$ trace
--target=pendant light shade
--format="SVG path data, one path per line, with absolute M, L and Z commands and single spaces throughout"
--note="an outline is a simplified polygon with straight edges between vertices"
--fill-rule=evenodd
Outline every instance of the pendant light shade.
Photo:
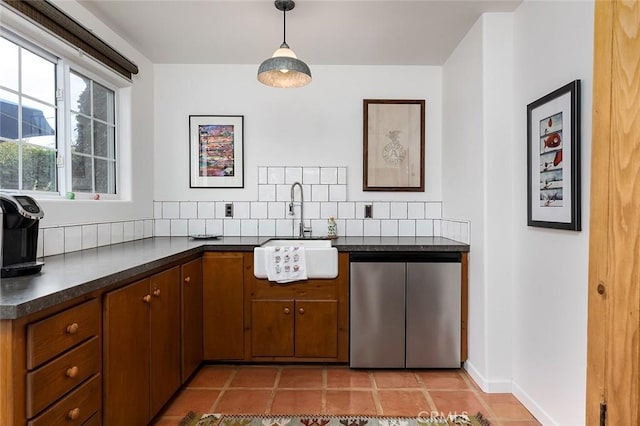
M 278 50 L 276 50 L 272 57 L 267 59 L 260 65 L 257 78 L 262 83 L 271 87 L 286 88 L 302 87 L 308 84 L 312 79 L 310 70 L 307 64 L 300 60 L 290 48 L 286 42 L 286 12 L 295 8 L 295 2 L 291 0 L 276 0 L 274 3 L 277 9 L 283 11 L 284 18 L 283 37 L 283 42 Z

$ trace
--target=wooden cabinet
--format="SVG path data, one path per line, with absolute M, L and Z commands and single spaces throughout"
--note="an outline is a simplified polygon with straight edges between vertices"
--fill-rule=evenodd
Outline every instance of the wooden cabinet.
M 203 326 L 204 360 L 242 360 L 245 356 L 244 331 L 244 285 L 245 269 L 250 268 L 253 272 L 253 262 L 247 262 L 245 253 L 220 252 L 204 253 L 203 260 Z
M 307 280 L 283 285 L 254 277 L 251 270 L 245 273 L 245 322 L 249 352 L 247 359 L 258 361 L 303 361 L 344 362 L 348 361 L 348 282 L 349 272 L 348 253 L 339 253 L 339 276 L 333 280 Z M 252 254 L 246 253 L 245 262 L 253 264 Z
M 203 361 L 203 308 L 202 259 L 196 259 L 181 266 L 181 295 L 182 357 L 181 379 L 183 384 L 193 374 Z
M 105 348 L 104 380 L 105 385 L 104 414 L 105 424 L 114 425 L 147 424 L 181 385 L 180 280 L 180 269 L 176 267 L 105 294 L 104 344 Z

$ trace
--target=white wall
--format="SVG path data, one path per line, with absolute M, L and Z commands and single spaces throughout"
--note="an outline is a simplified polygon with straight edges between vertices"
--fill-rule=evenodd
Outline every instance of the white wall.
M 415 66 L 312 66 L 313 80 L 309 86 L 297 89 L 276 89 L 265 86 L 256 81 L 257 65 L 190 65 L 156 64 L 154 68 L 155 82 L 155 199 L 160 201 L 187 200 L 257 200 L 258 166 L 347 166 L 348 200 L 402 200 L 439 201 L 441 196 L 441 67 Z M 362 193 L 363 99 L 426 99 L 426 191 L 422 193 Z M 189 189 L 189 145 L 188 118 L 189 114 L 220 115 L 244 115 L 244 150 L 245 182 L 244 189 Z
M 585 414 L 588 242 L 590 172 L 594 5 L 592 1 L 525 1 L 514 13 L 515 81 L 515 149 L 512 160 L 517 166 L 513 178 L 513 223 L 514 311 L 513 392 L 545 424 L 575 425 L 584 424 Z M 582 79 L 581 125 L 582 217 L 583 231 L 577 232 L 528 227 L 526 223 L 526 105 L 575 79 Z

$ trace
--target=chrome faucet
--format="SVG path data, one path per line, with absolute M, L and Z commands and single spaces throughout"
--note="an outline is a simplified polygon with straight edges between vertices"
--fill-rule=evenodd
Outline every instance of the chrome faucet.
M 312 229 L 309 227 L 305 227 L 304 222 L 304 199 L 303 188 L 300 182 L 294 182 L 291 187 L 290 193 L 291 201 L 289 205 L 289 215 L 293 216 L 294 214 L 295 197 L 294 191 L 296 186 L 298 186 L 300 190 L 300 214 L 299 233 L 299 237 L 304 238 L 306 233 L 311 236 Z

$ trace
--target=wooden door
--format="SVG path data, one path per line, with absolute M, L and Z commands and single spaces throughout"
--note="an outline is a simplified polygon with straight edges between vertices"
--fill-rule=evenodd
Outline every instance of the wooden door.
M 253 300 L 251 303 L 251 354 L 255 357 L 289 357 L 294 355 L 294 321 L 295 317 L 294 310 L 295 305 L 293 300 Z
M 203 336 L 202 281 L 202 259 L 196 259 L 181 266 L 181 300 L 182 304 L 181 308 L 182 322 L 181 320 L 182 332 L 182 341 L 181 345 L 182 353 L 182 361 L 181 378 L 183 384 L 193 374 L 203 361 Z
M 150 287 L 152 299 L 150 305 L 150 355 L 149 360 L 150 378 L 149 382 L 150 390 L 150 413 L 152 418 L 156 414 L 181 385 L 181 359 L 180 306 L 180 270 L 178 266 L 150 277 Z
M 243 305 L 244 283 L 244 258 L 243 253 L 236 253 L 221 252 L 217 253 L 206 253 L 203 258 L 203 319 L 204 360 L 236 360 L 244 358 L 244 312 Z
M 588 295 L 589 301 L 587 375 L 587 425 L 636 425 L 640 423 L 640 277 L 640 113 L 640 1 L 596 1 L 595 13 L 594 78 L 590 229 L 590 250 Z
M 295 305 L 295 356 L 300 357 L 335 358 L 338 354 L 338 304 L 337 300 L 296 300 Z
M 149 280 L 146 279 L 108 293 L 104 297 L 104 377 L 104 424 L 118 426 L 147 424 L 150 418 L 149 411 L 149 373 L 148 362 L 150 353 L 149 338 L 149 314 L 151 297 L 149 293 Z

